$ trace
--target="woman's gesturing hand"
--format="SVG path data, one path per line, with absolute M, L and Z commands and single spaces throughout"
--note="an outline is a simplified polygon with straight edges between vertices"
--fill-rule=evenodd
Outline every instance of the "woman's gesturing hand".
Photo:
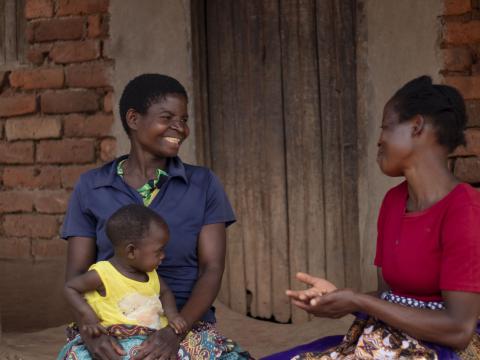
M 341 289 L 325 295 L 312 298 L 308 302 L 292 299 L 293 304 L 311 314 L 318 317 L 339 318 L 359 310 L 355 302 L 355 297 L 356 293 L 350 289 Z
M 312 276 L 305 273 L 298 273 L 296 277 L 300 281 L 310 286 L 310 288 L 303 290 L 287 290 L 286 294 L 291 298 L 293 304 L 309 313 L 319 317 L 339 318 L 358 310 L 355 301 L 355 292 L 349 289 L 337 290 L 333 284 L 324 279 Z
M 333 291 L 337 289 L 335 285 L 328 281 L 322 278 L 315 277 L 305 273 L 300 272 L 295 275 L 299 281 L 304 283 L 310 286 L 310 288 L 303 290 L 287 290 L 286 293 L 291 299 L 303 302 L 307 304 L 313 299 L 320 296 Z
M 148 337 L 140 346 L 140 348 L 132 359 L 135 360 L 173 360 L 177 359 L 177 355 L 179 348 L 180 342 L 179 338 L 171 327 L 168 326 L 157 331 Z

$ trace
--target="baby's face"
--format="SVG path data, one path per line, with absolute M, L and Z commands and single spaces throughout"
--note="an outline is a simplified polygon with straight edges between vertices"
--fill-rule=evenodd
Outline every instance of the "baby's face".
M 133 265 L 143 272 L 150 272 L 156 269 L 161 263 L 165 256 L 164 249 L 169 237 L 168 230 L 164 227 L 152 222 L 149 232 L 139 243 L 135 251 L 135 257 Z

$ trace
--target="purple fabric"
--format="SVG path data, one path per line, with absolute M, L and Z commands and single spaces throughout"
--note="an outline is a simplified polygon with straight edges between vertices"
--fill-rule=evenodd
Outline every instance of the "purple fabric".
M 332 347 L 339 345 L 343 339 L 343 335 L 339 336 L 330 336 L 319 339 L 307 344 L 301 345 L 288 350 L 261 358 L 260 360 L 289 360 L 296 355 L 307 352 L 320 352 Z M 460 357 L 451 349 L 437 344 L 424 342 L 428 347 L 437 352 L 438 358 L 441 360 L 460 360 Z M 480 335 L 480 322 L 477 323 L 476 333 Z M 354 313 L 358 317 L 365 318 L 366 314 L 360 313 Z
M 323 351 L 329 348 L 340 344 L 343 338 L 343 335 L 339 335 L 335 336 L 330 336 L 319 339 L 307 344 L 302 345 L 280 353 L 278 353 L 261 358 L 261 360 L 285 360 L 290 359 L 294 356 L 302 353 L 309 352 L 318 352 Z

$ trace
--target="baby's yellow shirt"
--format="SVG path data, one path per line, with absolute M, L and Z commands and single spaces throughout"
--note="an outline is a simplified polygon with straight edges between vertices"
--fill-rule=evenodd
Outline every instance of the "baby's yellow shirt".
M 88 292 L 84 296 L 87 302 L 92 308 L 99 318 L 102 326 L 106 327 L 117 324 L 134 325 L 139 325 L 148 327 L 154 329 L 159 329 L 165 327 L 168 323 L 163 311 L 162 305 L 159 299 L 160 289 L 160 284 L 157 272 L 155 270 L 148 273 L 148 282 L 142 282 L 128 278 L 120 273 L 109 261 L 101 261 L 90 266 L 89 270 L 93 270 L 97 272 L 100 277 L 106 292 L 105 296 L 100 295 L 97 291 Z

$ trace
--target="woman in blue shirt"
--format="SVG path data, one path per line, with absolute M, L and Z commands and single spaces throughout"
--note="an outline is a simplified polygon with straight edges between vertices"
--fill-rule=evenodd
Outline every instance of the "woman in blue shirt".
M 205 358 L 248 359 L 249 355 L 216 331 L 213 304 L 219 290 L 224 269 L 226 238 L 226 227 L 236 220 L 227 197 L 217 177 L 208 169 L 183 163 L 177 155 L 180 147 L 189 134 L 187 106 L 188 97 L 184 88 L 177 80 L 167 76 L 156 74 L 145 74 L 137 77 L 128 83 L 120 99 L 120 114 L 123 126 L 131 143 L 130 153 L 82 175 L 73 192 L 63 226 L 62 237 L 68 240 L 67 279 L 87 271 L 90 265 L 98 261 L 108 259 L 114 252 L 105 232 L 105 222 L 116 210 L 126 204 L 137 203 L 143 204 L 158 212 L 167 222 L 170 232 L 170 240 L 165 250 L 166 258 L 158 270 L 161 277 L 166 281 L 176 297 L 177 305 L 191 330 L 187 337 L 177 336 L 170 327 L 159 330 L 149 337 L 138 351 L 135 358 L 145 360 L 178 358 L 193 359 L 200 355 Z M 91 353 L 98 359 L 120 359 L 121 350 L 113 337 L 105 335 L 98 338 L 91 338 L 80 330 L 80 335 Z

